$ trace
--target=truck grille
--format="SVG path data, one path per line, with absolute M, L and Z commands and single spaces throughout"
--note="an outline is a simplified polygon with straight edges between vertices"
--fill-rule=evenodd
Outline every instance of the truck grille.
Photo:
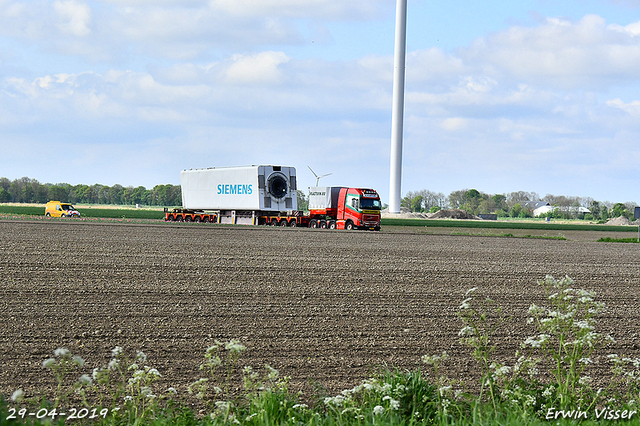
M 369 223 L 373 222 L 377 223 L 378 221 L 378 216 L 376 215 L 365 215 L 363 216 L 363 220 L 365 223 Z

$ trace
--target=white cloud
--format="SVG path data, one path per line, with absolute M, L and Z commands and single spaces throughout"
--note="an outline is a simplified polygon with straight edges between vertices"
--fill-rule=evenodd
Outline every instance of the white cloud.
M 88 5 L 74 0 L 58 0 L 53 3 L 54 9 L 60 20 L 58 27 L 62 33 L 80 37 L 88 36 L 91 32 L 90 26 L 91 22 L 91 10 Z
M 343 0 L 339 1 L 331 0 L 210 0 L 210 7 L 215 10 L 226 12 L 236 16 L 282 16 L 292 18 L 305 18 L 313 16 L 317 19 L 346 20 L 364 20 L 379 16 L 386 2 L 379 0 Z
M 626 103 L 621 100 L 622 99 L 617 98 L 617 99 L 610 100 L 606 102 L 607 106 L 618 108 L 633 116 L 638 117 L 640 116 L 640 102 L 638 100 Z
M 616 27 L 606 25 L 604 19 L 595 15 L 587 15 L 576 23 L 556 18 L 548 18 L 544 24 L 534 28 L 516 27 L 479 39 L 470 48 L 461 50 L 461 57 L 469 64 L 474 64 L 477 70 L 502 81 L 521 82 L 539 85 L 549 85 L 556 88 L 571 90 L 580 87 L 595 90 L 605 89 L 615 80 L 618 84 L 623 80 L 632 81 L 637 79 L 636 71 L 640 66 L 640 40 L 629 28 L 635 29 L 635 25 L 629 26 L 623 31 Z
M 290 58 L 282 52 L 277 52 L 269 51 L 251 55 L 233 55 L 225 72 L 225 80 L 232 84 L 280 84 L 283 80 L 283 74 L 278 68 L 280 64 L 289 62 Z

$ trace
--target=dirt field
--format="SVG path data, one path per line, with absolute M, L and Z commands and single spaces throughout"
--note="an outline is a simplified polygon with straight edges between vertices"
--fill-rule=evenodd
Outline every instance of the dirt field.
M 468 348 L 459 345 L 457 334 L 462 325 L 456 313 L 466 290 L 477 285 L 480 294 L 495 298 L 513 318 L 512 324 L 500 330 L 498 355 L 511 357 L 522 341 L 534 332 L 526 323 L 526 310 L 532 302 L 542 303 L 542 293 L 536 282 L 547 274 L 573 277 L 579 287 L 595 290 L 610 309 L 600 323 L 598 331 L 611 333 L 618 342 L 606 352 L 640 356 L 639 245 L 588 241 L 591 236 L 562 241 L 513 238 L 379 232 L 354 232 L 283 228 L 233 227 L 191 224 L 136 224 L 90 223 L 71 221 L 0 221 L 0 394 L 7 396 L 20 387 L 30 395 L 53 384 L 40 365 L 57 347 L 65 347 L 86 359 L 86 373 L 110 360 L 110 350 L 118 344 L 130 352 L 140 349 L 148 355 L 148 364 L 163 373 L 162 385 L 184 392 L 188 384 L 197 379 L 204 351 L 216 339 L 239 338 L 249 348 L 240 363 L 257 367 L 267 363 L 291 377 L 294 385 L 308 390 L 311 379 L 333 392 L 352 387 L 381 364 L 411 369 L 420 365 L 420 356 L 448 351 L 451 356 L 449 375 L 467 378 L 477 370 Z M 605 368 L 604 361 L 595 368 Z

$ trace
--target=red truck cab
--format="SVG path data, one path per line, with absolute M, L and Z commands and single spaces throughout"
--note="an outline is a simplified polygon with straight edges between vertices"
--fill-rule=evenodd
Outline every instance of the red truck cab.
M 381 206 L 381 202 L 379 196 L 376 191 L 372 189 L 356 188 L 341 188 L 340 193 L 338 206 L 337 229 L 361 229 L 380 230 Z
M 380 230 L 380 220 L 381 202 L 378 194 L 374 189 L 339 187 L 311 187 L 309 197 L 310 227 L 323 227 L 352 230 L 350 229 L 359 229 Z

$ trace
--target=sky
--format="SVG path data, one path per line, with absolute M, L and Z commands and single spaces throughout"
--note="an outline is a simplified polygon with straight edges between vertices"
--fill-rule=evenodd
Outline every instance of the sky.
M 26 176 L 44 183 L 96 184 L 152 187 L 159 184 L 178 184 L 181 169 L 269 164 L 297 167 L 299 190 L 316 184 L 310 166 L 321 178 L 320 185 L 375 188 L 388 203 L 396 0 L 21 0 L 0 0 L 0 176 L 13 180 Z M 473 188 L 490 195 L 519 191 L 592 198 L 599 201 L 630 202 L 640 198 L 640 0 L 460 0 L 442 1 L 408 0 L 406 83 L 403 151 L 402 194 L 423 189 L 444 193 Z

